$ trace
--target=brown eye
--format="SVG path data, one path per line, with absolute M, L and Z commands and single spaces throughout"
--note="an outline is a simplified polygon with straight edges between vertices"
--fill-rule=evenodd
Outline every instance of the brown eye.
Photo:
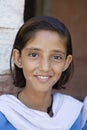
M 32 57 L 36 57 L 38 55 L 36 53 L 32 53 L 31 55 Z
M 34 57 L 38 57 L 38 54 L 36 53 L 31 53 L 29 54 L 28 55 L 28 56 L 36 58 Z
M 60 56 L 54 56 L 54 59 L 57 60 L 61 60 L 63 58 Z
M 59 55 L 54 55 L 53 58 L 53 60 L 58 61 L 64 60 L 63 59 L 63 57 Z
M 64 61 L 65 60 L 65 56 L 63 55 L 58 54 L 54 54 L 54 56 L 53 54 L 51 58 L 52 60 L 52 61 L 60 63 Z

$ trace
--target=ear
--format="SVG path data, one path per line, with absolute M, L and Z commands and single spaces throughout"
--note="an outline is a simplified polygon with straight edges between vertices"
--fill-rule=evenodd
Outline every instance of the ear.
M 18 49 L 14 49 L 13 52 L 13 57 L 14 63 L 15 63 L 17 67 L 22 68 L 22 66 L 21 55 Z
M 64 70 L 62 71 L 65 71 L 69 66 L 72 61 L 72 55 L 68 55 L 66 60 L 65 63 Z

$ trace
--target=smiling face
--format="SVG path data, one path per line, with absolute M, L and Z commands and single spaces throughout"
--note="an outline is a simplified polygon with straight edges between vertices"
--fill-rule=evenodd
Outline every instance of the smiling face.
M 26 87 L 27 87 L 32 90 L 37 91 L 47 91 L 51 90 L 53 86 L 59 79 L 63 71 L 65 71 L 69 65 L 72 59 L 72 55 L 66 56 L 66 46 L 65 39 L 63 38 L 57 33 L 56 32 L 43 30 L 44 31 L 40 31 L 36 32 L 36 33 L 33 39 L 27 42 L 26 46 L 23 49 L 20 55 L 19 52 L 17 49 L 14 49 L 13 53 L 14 61 L 15 63 L 18 67 L 23 69 L 23 71 L 26 81 Z

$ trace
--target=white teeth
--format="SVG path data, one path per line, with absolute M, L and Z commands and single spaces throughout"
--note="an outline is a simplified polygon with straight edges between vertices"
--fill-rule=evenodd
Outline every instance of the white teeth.
M 50 78 L 47 76 L 38 76 L 39 78 L 44 80 Z

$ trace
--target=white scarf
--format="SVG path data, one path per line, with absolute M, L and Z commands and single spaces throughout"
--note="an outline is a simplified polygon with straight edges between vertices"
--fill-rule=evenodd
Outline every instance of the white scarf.
M 53 95 L 53 107 L 52 107 L 54 115 L 51 117 L 45 112 L 43 112 L 31 109 L 27 107 L 14 96 L 10 95 L 2 95 L 0 98 L 0 110 L 6 117 L 9 122 L 18 130 L 69 130 L 72 125 L 73 125 L 75 121 L 78 117 L 81 111 L 83 104 L 77 100 L 73 98 L 70 96 L 63 95 L 61 94 L 57 94 L 57 93 Z

